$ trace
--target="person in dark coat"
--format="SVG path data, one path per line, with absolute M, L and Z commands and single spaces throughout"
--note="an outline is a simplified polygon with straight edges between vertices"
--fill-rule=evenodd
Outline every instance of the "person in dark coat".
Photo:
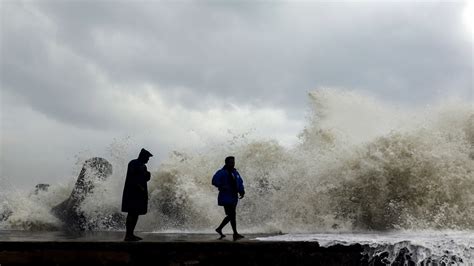
M 225 159 L 225 166 L 216 172 L 212 179 L 212 185 L 216 186 L 219 190 L 218 199 L 218 205 L 224 207 L 226 216 L 221 223 L 215 230 L 220 236 L 220 240 L 225 236 L 222 232 L 223 227 L 227 225 L 230 221 L 233 231 L 233 237 L 234 241 L 245 237 L 238 233 L 236 223 L 236 207 L 239 199 L 243 199 L 245 192 L 242 178 L 235 168 L 235 159 L 232 155 Z
M 150 179 L 150 172 L 148 172 L 145 164 L 149 161 L 149 158 L 153 156 L 150 152 L 144 149 L 141 149 L 138 158 L 129 162 L 127 171 L 122 200 L 122 212 L 127 212 L 125 241 L 138 241 L 143 239 L 134 235 L 134 230 L 138 220 L 139 215 L 143 215 L 147 213 L 148 198 L 147 183 Z

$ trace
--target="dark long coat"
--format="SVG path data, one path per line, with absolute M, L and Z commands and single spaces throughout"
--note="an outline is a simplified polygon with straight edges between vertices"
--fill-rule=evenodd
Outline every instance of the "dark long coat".
M 150 172 L 148 172 L 145 164 L 140 159 L 136 159 L 129 162 L 127 172 L 123 193 L 122 202 L 122 212 L 127 212 L 142 215 L 147 213 L 148 199 L 147 183 L 150 179 Z

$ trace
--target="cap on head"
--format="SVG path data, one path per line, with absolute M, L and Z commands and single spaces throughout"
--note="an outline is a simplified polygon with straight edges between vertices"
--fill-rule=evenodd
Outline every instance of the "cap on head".
M 139 158 L 148 158 L 154 156 L 151 153 L 143 148 L 142 148 L 139 154 Z

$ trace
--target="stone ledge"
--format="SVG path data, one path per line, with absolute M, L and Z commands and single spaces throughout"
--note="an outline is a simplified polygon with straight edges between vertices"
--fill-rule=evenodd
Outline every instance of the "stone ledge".
M 228 241 L 192 241 L 144 242 L 98 241 L 91 242 L 81 241 L 2 241 L 0 245 L 0 266 L 11 265 L 80 265 L 84 266 L 95 265 L 360 265 L 362 247 L 358 245 L 347 246 L 337 245 L 328 248 L 320 247 L 317 242 L 249 241 L 236 242 Z

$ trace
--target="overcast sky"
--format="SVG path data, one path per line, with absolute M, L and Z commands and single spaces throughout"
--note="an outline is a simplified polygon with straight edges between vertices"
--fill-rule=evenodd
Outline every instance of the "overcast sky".
M 1 40 L 0 187 L 33 186 L 37 183 L 51 183 L 77 176 L 76 160 L 94 155 L 107 156 L 124 148 L 127 153 L 137 153 L 141 147 L 146 147 L 159 156 L 149 164 L 152 169 L 174 149 L 204 147 L 213 141 L 226 139 L 251 130 L 255 136 L 277 140 L 284 145 L 291 145 L 304 125 L 307 108 L 307 92 L 321 87 L 340 88 L 367 93 L 382 100 L 408 106 L 424 105 L 448 95 L 473 100 L 473 48 L 472 19 L 466 18 L 467 1 L 378 1 L 350 2 L 202 1 L 156 2 L 152 1 L 10 1 L 1 0 Z

